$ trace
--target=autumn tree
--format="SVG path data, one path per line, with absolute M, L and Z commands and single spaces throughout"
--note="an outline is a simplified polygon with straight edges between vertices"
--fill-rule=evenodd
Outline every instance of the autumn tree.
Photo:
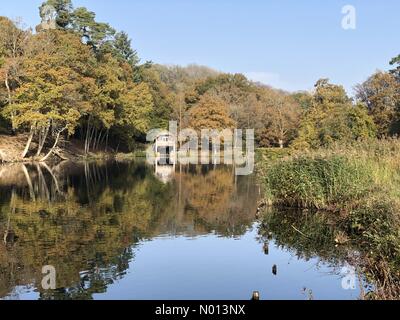
M 234 120 L 229 117 L 228 110 L 228 106 L 219 98 L 208 95 L 202 97 L 197 105 L 190 110 L 190 127 L 200 132 L 203 129 L 218 129 L 216 130 L 232 129 L 236 126 Z
M 208 94 L 214 95 L 224 101 L 227 105 L 229 114 L 238 124 L 239 128 L 250 127 L 255 127 L 249 123 L 248 109 L 255 106 L 255 102 L 257 98 L 256 94 L 257 88 L 251 84 L 245 76 L 241 74 L 221 74 L 214 77 L 210 77 L 204 81 L 199 82 L 194 89 L 199 100 L 201 96 Z
M 186 94 L 186 103 L 190 106 L 196 103 L 203 95 L 210 94 L 219 98 L 227 104 L 229 116 L 237 123 L 238 128 L 243 129 L 255 129 L 255 140 L 259 146 L 284 146 L 289 144 L 296 136 L 301 111 L 300 104 L 300 98 L 296 99 L 285 92 L 273 89 L 267 86 L 251 82 L 244 76 L 240 74 L 218 74 L 196 84 L 194 90 L 189 88 Z M 304 103 L 306 103 L 306 97 L 304 97 Z
M 260 88 L 251 83 L 246 77 L 241 74 L 219 74 L 216 76 L 208 77 L 206 80 L 198 82 L 195 87 L 194 91 L 190 89 L 188 90 L 185 98 L 190 110 L 191 106 L 196 104 L 203 96 L 210 95 L 218 98 L 226 105 L 228 116 L 234 121 L 239 129 L 257 129 L 264 125 L 259 121 L 262 117 L 263 107 L 260 97 L 263 93 L 264 88 Z
M 261 127 L 260 140 L 260 145 L 277 146 L 281 148 L 288 145 L 296 136 L 301 116 L 301 109 L 294 99 L 290 96 L 279 93 L 275 93 L 270 99 L 269 103 L 265 107 L 265 116 L 263 126 Z
M 397 81 L 394 74 L 379 71 L 374 74 L 363 83 L 356 86 L 356 96 L 359 101 L 365 104 L 368 108 L 369 113 L 372 117 L 378 129 L 379 136 L 386 136 L 400 133 L 400 82 Z
M 151 122 L 151 118 L 148 116 L 152 111 L 154 107 L 153 98 L 150 89 L 146 83 L 142 83 L 138 84 L 133 84 L 125 89 L 127 90 L 122 95 L 120 99 L 121 106 L 117 115 L 117 120 L 116 125 L 113 130 L 113 134 L 117 134 L 120 141 L 126 146 L 128 150 L 132 150 L 134 147 L 134 142 L 141 139 L 141 137 L 145 137 L 146 133 L 150 128 Z
M 188 112 L 191 106 L 198 102 L 199 95 L 195 91 L 195 85 L 211 76 L 215 76 L 220 73 L 207 67 L 192 64 L 184 67 L 174 65 L 170 66 L 154 64 L 150 66 L 141 67 L 141 80 L 149 84 L 151 89 L 155 104 L 154 112 L 152 112 L 152 123 L 154 123 L 154 127 L 166 128 L 169 120 L 176 120 L 181 128 L 188 126 Z M 190 89 L 194 93 L 195 97 L 190 101 L 189 94 Z
M 24 73 L 20 86 L 16 91 L 14 104 L 7 107 L 8 114 L 16 113 L 12 120 L 15 127 L 29 130 L 30 134 L 22 157 L 25 157 L 29 150 L 30 145 L 35 134 L 39 134 L 39 146 L 36 154 L 39 156 L 50 132 L 54 143 L 50 151 L 42 160 L 46 160 L 57 146 L 62 133 L 73 134 L 80 118 L 82 110 L 86 107 L 87 103 L 85 96 L 88 90 L 92 90 L 90 76 L 91 63 L 93 60 L 88 47 L 82 44 L 79 38 L 72 34 L 61 31 L 51 30 L 37 35 L 31 38 L 28 51 L 23 62 Z
M 31 34 L 29 31 L 22 30 L 20 21 L 14 22 L 4 17 L 0 17 L 0 89 L 3 89 L 4 93 L 1 103 L 5 105 L 12 105 L 14 97 L 15 91 L 19 86 L 21 82 L 21 78 L 23 74 L 23 70 L 22 63 L 26 49 L 27 44 Z M 14 111 L 11 110 L 9 115 L 12 121 L 14 117 Z

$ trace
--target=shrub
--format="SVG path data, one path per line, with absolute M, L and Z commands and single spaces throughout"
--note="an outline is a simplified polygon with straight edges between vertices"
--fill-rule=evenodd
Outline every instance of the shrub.
M 370 191 L 372 183 L 372 177 L 367 168 L 358 162 L 352 162 L 342 156 L 333 156 L 329 158 L 322 158 L 302 157 L 283 160 L 269 167 L 266 174 L 267 184 L 267 188 L 273 202 L 280 205 L 292 207 L 326 209 L 330 209 L 346 203 L 360 198 Z

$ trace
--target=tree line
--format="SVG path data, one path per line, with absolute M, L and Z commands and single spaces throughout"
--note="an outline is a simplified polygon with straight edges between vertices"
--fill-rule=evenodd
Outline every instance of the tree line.
M 199 130 L 204 128 L 219 129 L 224 128 L 255 129 L 255 139 L 258 147 L 280 147 L 293 146 L 311 148 L 327 145 L 335 141 L 394 136 L 400 132 L 400 56 L 392 60 L 393 70 L 388 72 L 378 71 L 363 83 L 355 87 L 356 97 L 351 99 L 342 86 L 329 83 L 329 79 L 319 79 L 312 92 L 287 93 L 249 80 L 242 74 L 226 74 L 204 67 L 193 65 L 186 67 L 156 65 L 150 61 L 142 63 L 127 33 L 117 31 L 108 24 L 97 21 L 96 14 L 83 7 L 75 8 L 70 0 L 46 0 L 39 9 L 42 22 L 34 31 L 22 27 L 20 22 L 0 16 L 0 134 L 26 134 L 26 146 L 21 157 L 31 154 L 45 161 L 58 146 L 61 139 L 73 138 L 81 141 L 86 154 L 102 147 L 130 151 L 145 141 L 146 132 L 153 128 L 167 128 L 169 120 L 176 120 L 181 129 L 189 127 Z M 55 10 L 50 18 L 48 11 L 49 6 Z

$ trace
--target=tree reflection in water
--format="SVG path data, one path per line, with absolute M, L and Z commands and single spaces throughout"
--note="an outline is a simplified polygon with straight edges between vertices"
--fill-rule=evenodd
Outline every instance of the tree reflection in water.
M 19 164 L 0 167 L 0 232 L 2 236 L 0 244 L 0 297 L 6 297 L 21 286 L 33 286 L 39 291 L 41 299 L 92 299 L 94 294 L 106 292 L 109 285 L 124 277 L 135 255 L 135 246 L 144 240 L 163 235 L 182 235 L 192 237 L 212 232 L 225 237 L 236 237 L 243 234 L 253 225 L 258 193 L 252 177 L 235 178 L 233 168 L 221 166 L 178 166 L 172 179 L 167 183 L 158 180 L 152 168 L 140 162 L 71 163 L 64 162 L 52 167 L 45 164 Z M 53 265 L 57 271 L 57 290 L 45 291 L 40 288 L 42 277 L 41 270 L 44 265 Z

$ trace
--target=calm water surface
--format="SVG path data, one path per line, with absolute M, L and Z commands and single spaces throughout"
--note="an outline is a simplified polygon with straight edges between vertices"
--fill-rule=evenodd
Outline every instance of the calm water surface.
M 361 296 L 357 278 L 355 290 L 342 289 L 343 267 L 354 249 L 345 247 L 336 248 L 333 239 L 334 230 L 317 217 L 301 218 L 296 213 L 269 211 L 261 221 L 254 218 L 261 191 L 255 180 L 256 176 L 235 177 L 233 168 L 225 166 L 167 166 L 153 167 L 139 161 L 131 162 L 88 163 L 76 164 L 66 162 L 52 167 L 45 165 L 20 165 L 0 166 L 0 299 L 249 299 L 253 291 L 259 291 L 263 299 L 356 299 Z M 45 264 L 54 266 L 57 273 L 56 281 L 57 289 L 48 291 L 41 288 L 42 268 Z M 303 236 L 298 230 L 313 237 Z

